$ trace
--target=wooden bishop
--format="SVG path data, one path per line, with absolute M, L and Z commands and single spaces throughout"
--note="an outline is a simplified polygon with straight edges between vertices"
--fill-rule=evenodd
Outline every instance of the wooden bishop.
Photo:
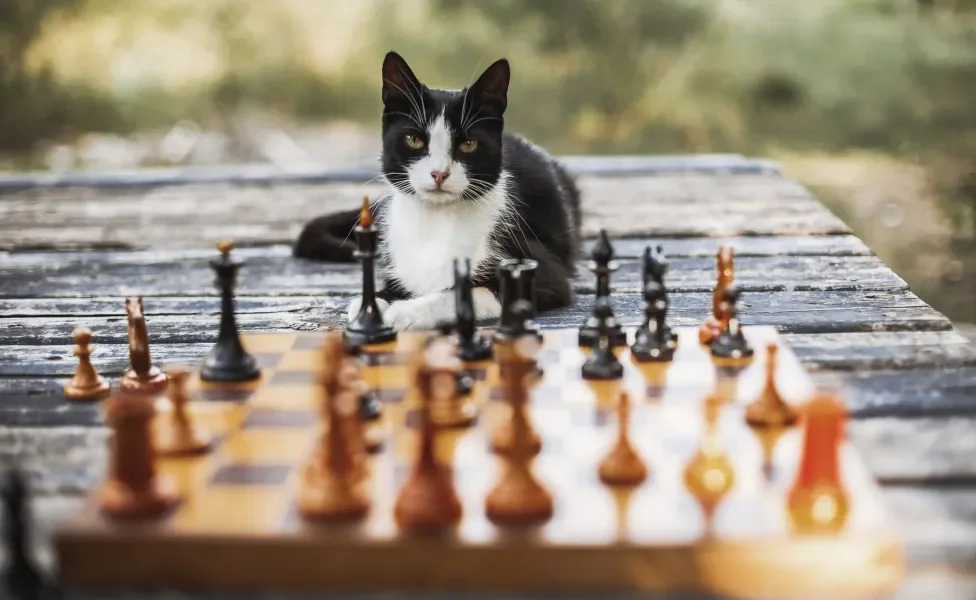
M 803 411 L 804 421 L 804 439 L 797 477 L 787 497 L 788 512 L 795 528 L 802 532 L 834 532 L 844 527 L 850 508 L 850 499 L 840 477 L 840 448 L 844 437 L 845 409 L 837 399 L 828 395 L 818 395 L 809 402 Z
M 148 396 L 121 392 L 106 400 L 106 419 L 113 432 L 110 449 L 108 476 L 98 493 L 98 500 L 101 511 L 109 517 L 123 519 L 150 519 L 162 516 L 178 502 L 179 495 L 173 480 L 164 474 L 157 472 L 157 458 L 154 446 L 151 425 L 155 412 L 153 399 Z

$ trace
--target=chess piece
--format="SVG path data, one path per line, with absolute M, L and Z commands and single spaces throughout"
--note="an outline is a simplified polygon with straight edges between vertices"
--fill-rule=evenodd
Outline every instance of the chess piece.
M 605 297 L 597 298 L 594 312 L 598 320 L 598 333 L 596 346 L 581 368 L 582 377 L 587 380 L 597 380 L 620 379 L 623 374 L 623 366 L 615 356 L 611 343 L 612 330 L 609 324 L 608 316 L 611 312 L 608 299 Z
M 726 288 L 734 283 L 734 254 L 731 247 L 723 246 L 718 251 L 716 255 L 716 265 L 717 275 L 716 284 L 713 291 L 712 314 L 705 320 L 699 331 L 699 342 L 704 345 L 710 345 L 728 326 L 728 316 L 723 307 L 723 301 Z
M 513 451 L 515 443 L 515 428 L 524 429 L 526 450 L 530 456 L 536 456 L 541 450 L 541 439 L 532 426 L 527 411 L 527 397 L 523 394 L 525 386 L 530 386 L 538 381 L 539 373 L 534 359 L 541 345 L 538 337 L 526 335 L 519 338 L 511 338 L 500 343 L 509 344 L 505 360 L 498 359 L 498 367 L 502 390 L 510 411 L 509 417 L 494 433 L 492 440 L 492 448 L 494 452 L 504 455 Z M 519 300 L 513 304 L 512 310 L 516 319 L 524 319 L 530 309 L 525 301 Z M 511 347 L 513 343 L 519 350 L 518 357 L 531 364 L 526 364 L 526 375 L 522 376 L 519 365 L 512 369 L 513 359 Z
M 796 423 L 798 416 L 796 410 L 783 400 L 777 388 L 776 381 L 777 357 L 778 347 L 775 343 L 767 344 L 766 379 L 764 389 L 756 400 L 746 407 L 745 414 L 745 420 L 750 426 L 759 428 L 766 427 L 790 427 Z
M 611 273 L 617 270 L 618 266 L 614 258 L 614 251 L 605 230 L 601 230 L 599 238 L 591 254 L 591 260 L 588 267 L 594 274 L 596 278 L 596 300 L 594 306 L 594 311 L 584 322 L 579 331 L 578 338 L 578 346 L 590 348 L 597 345 L 601 324 L 608 329 L 611 348 L 627 344 L 626 333 L 615 317 L 609 302 L 610 292 L 610 279 Z M 598 313 L 596 308 L 601 299 L 606 299 L 606 306 L 610 309 Z
M 495 345 L 496 356 L 506 369 L 505 386 L 506 397 L 512 406 L 511 445 L 503 455 L 504 464 L 501 477 L 485 498 L 486 517 L 492 522 L 501 525 L 525 525 L 543 522 L 551 518 L 554 511 L 553 497 L 533 475 L 530 462 L 535 454 L 525 409 L 528 399 L 528 382 L 533 375 L 536 354 L 539 348 L 538 340 L 533 336 L 526 336 L 517 340 L 511 340 Z
M 710 519 L 720 501 L 731 489 L 734 483 L 734 472 L 731 464 L 722 449 L 717 428 L 717 424 L 722 402 L 717 396 L 711 396 L 705 402 L 705 425 L 699 450 L 685 468 L 684 477 L 686 488 L 698 500 L 706 516 L 706 521 Z
M 726 319 L 726 325 L 722 332 L 711 342 L 711 352 L 714 357 L 732 359 L 747 359 L 752 357 L 754 352 L 746 340 L 739 322 L 737 305 L 739 297 L 739 290 L 734 284 L 730 284 L 723 292 L 723 301 L 721 307 Z
M 128 337 L 130 361 L 130 367 L 121 379 L 119 385 L 121 390 L 128 393 L 158 393 L 165 389 L 167 382 L 165 374 L 157 367 L 152 365 L 148 334 L 143 311 L 144 306 L 142 296 L 135 299 L 126 298 L 125 303 L 128 322 Z
M 0 577 L 0 597 L 20 599 L 52 599 L 61 597 L 60 591 L 55 584 L 39 567 L 31 554 L 29 536 L 31 530 L 28 488 L 22 472 L 14 467 L 7 472 L 2 492 L 3 502 L 3 532 L 5 564 Z
M 244 349 L 239 334 L 236 322 L 234 299 L 234 289 L 238 272 L 244 262 L 230 257 L 234 245 L 227 240 L 218 242 L 217 247 L 220 257 L 209 262 L 216 275 L 215 282 L 221 294 L 221 316 L 217 342 L 204 359 L 200 375 L 201 380 L 216 382 L 232 382 L 251 381 L 260 377 L 260 369 L 255 358 Z
M 669 265 L 662 246 L 659 245 L 652 251 L 650 246 L 646 246 L 642 261 L 642 292 L 646 293 L 647 285 L 652 282 L 658 284 L 663 292 L 664 301 L 669 303 L 668 298 L 668 294 L 665 282 L 665 277 L 669 269 Z M 670 337 L 676 344 L 678 340 L 678 335 L 670 329 L 665 322 L 663 327 L 664 337 Z
M 74 354 L 78 359 L 78 365 L 73 377 L 64 387 L 65 396 L 70 400 L 77 401 L 96 401 L 106 398 L 111 390 L 110 384 L 97 373 L 91 362 L 91 349 L 90 344 L 92 337 L 91 331 L 86 328 L 80 328 L 73 331 L 73 339 L 75 343 Z
M 170 383 L 168 393 L 171 410 L 157 429 L 155 441 L 156 451 L 159 456 L 189 456 L 202 454 L 211 450 L 213 438 L 207 431 L 191 422 L 187 409 L 189 398 L 186 388 L 189 373 L 181 368 L 172 368 L 166 371 Z
M 625 390 L 619 393 L 617 412 L 618 416 L 618 428 L 616 441 L 609 452 L 599 466 L 599 474 L 601 481 L 608 485 L 617 486 L 635 486 L 641 484 L 647 477 L 647 468 L 630 441 L 628 432 L 630 413 L 630 396 Z
M 351 373 L 342 373 L 344 354 L 341 340 L 336 336 L 329 336 L 325 341 L 326 368 L 321 378 L 324 399 L 321 408 L 325 428 L 318 442 L 318 447 L 308 459 L 299 487 L 297 501 L 299 514 L 308 521 L 348 521 L 361 519 L 369 512 L 370 502 L 362 487 L 365 474 L 362 440 L 357 438 L 356 425 L 359 421 L 357 391 L 352 384 Z
M 676 337 L 666 325 L 666 317 L 668 309 L 668 301 L 666 292 L 662 285 L 656 281 L 652 280 L 644 287 L 644 322 L 635 333 L 635 340 L 631 347 L 631 354 L 637 362 L 666 362 L 672 360 L 676 349 Z
M 476 310 L 473 301 L 470 267 L 470 260 L 466 259 L 462 262 L 455 259 L 454 263 L 455 287 L 456 325 L 459 349 L 458 353 L 461 361 L 472 362 L 488 360 L 492 357 L 491 340 L 477 332 Z
M 375 263 L 378 233 L 375 228 L 368 198 L 364 197 L 356 230 L 357 250 L 353 255 L 361 260 L 363 273 L 361 302 L 357 316 L 347 325 L 344 335 L 352 343 L 363 345 L 377 344 L 394 341 L 397 336 L 396 331 L 384 322 L 382 314 L 376 301 L 375 276 Z
M 177 504 L 179 496 L 175 483 L 169 476 L 157 472 L 157 458 L 154 446 L 151 425 L 155 412 L 153 399 L 145 395 L 119 393 L 106 400 L 106 419 L 113 432 L 111 440 L 108 475 L 98 494 L 100 510 L 110 518 L 127 519 L 152 519 L 160 517 Z
M 451 330 L 445 327 L 440 336 L 431 336 L 427 348 L 437 353 L 440 367 L 443 371 L 453 373 L 454 385 L 435 386 L 432 390 L 429 416 L 436 428 L 453 428 L 468 427 L 476 421 L 477 409 L 471 398 L 474 383 L 457 356 L 457 345 L 453 339 L 446 334 Z
M 360 379 L 359 414 L 362 421 L 367 424 L 378 421 L 381 418 L 383 410 L 383 403 L 378 396 L 375 390 L 369 387 L 364 380 Z M 352 364 L 361 367 L 360 361 L 363 351 L 362 346 L 351 343 L 348 338 L 344 338 L 343 343 L 347 356 Z
M 517 338 L 523 335 L 531 333 L 541 339 L 541 335 L 533 320 L 535 308 L 530 299 L 521 297 L 522 293 L 534 298 L 534 271 L 537 266 L 537 261 L 526 259 L 508 259 L 500 262 L 497 269 L 501 312 L 500 322 L 493 335 L 494 342 Z M 513 308 L 519 300 L 525 302 L 529 307 L 528 311 L 516 313 Z M 523 276 L 529 278 L 529 284 L 523 284 Z
M 835 532 L 843 528 L 850 510 L 850 499 L 840 477 L 840 448 L 844 439 L 845 409 L 837 399 L 827 395 L 817 395 L 803 408 L 804 426 L 804 436 L 799 468 L 795 481 L 787 497 L 787 506 L 792 523 L 797 530 L 803 532 Z
M 423 532 L 432 532 L 451 527 L 460 522 L 462 515 L 462 506 L 454 486 L 452 469 L 438 461 L 434 451 L 437 431 L 431 415 L 432 398 L 436 394 L 435 387 L 456 385 L 454 374 L 450 367 L 450 355 L 443 352 L 443 348 L 434 347 L 426 349 L 418 358 L 414 377 L 416 390 L 421 401 L 419 450 L 412 472 L 398 493 L 394 507 L 394 516 L 397 523 L 404 530 Z

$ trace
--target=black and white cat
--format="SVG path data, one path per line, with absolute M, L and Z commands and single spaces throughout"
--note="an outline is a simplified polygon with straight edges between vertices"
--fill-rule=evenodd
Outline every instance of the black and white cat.
M 572 300 L 572 279 L 580 245 L 579 193 L 569 174 L 544 151 L 524 139 L 504 132 L 504 119 L 510 75 L 509 63 L 503 59 L 493 63 L 471 87 L 455 91 L 430 88 L 420 82 L 400 55 L 390 52 L 383 62 L 382 173 L 388 187 L 372 205 L 380 234 L 380 305 L 385 321 L 397 330 L 428 329 L 454 318 L 453 259 L 471 259 L 474 303 L 479 321 L 500 316 L 496 272 L 498 261 L 508 258 L 530 258 L 539 262 L 536 274 L 537 304 L 539 311 L 568 305 Z M 350 233 L 357 221 L 358 209 L 318 217 L 306 225 L 294 247 L 295 257 L 326 261 L 352 261 L 355 242 Z M 350 318 L 358 312 L 359 300 L 349 305 Z

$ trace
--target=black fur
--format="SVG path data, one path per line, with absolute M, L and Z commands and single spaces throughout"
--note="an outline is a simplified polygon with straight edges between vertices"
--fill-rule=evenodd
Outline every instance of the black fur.
M 495 184 L 504 170 L 509 173 L 509 193 L 520 216 L 521 229 L 507 230 L 499 238 L 500 254 L 505 257 L 535 259 L 539 264 L 536 276 L 538 309 L 544 310 L 567 305 L 572 302 L 572 282 L 580 245 L 580 210 L 578 189 L 569 174 L 544 151 L 520 137 L 504 132 L 503 116 L 507 106 L 509 67 L 507 61 L 501 60 L 490 66 L 474 84 L 464 90 L 448 91 L 428 88 L 419 82 L 402 58 L 391 52 L 386 57 L 383 67 L 383 143 L 382 170 L 388 182 L 407 194 L 415 192 L 406 174 L 406 167 L 425 152 L 413 150 L 405 141 L 408 134 L 426 140 L 426 131 L 417 125 L 419 120 L 426 128 L 442 112 L 456 135 L 454 156 L 464 164 L 470 179 L 480 182 L 462 192 L 462 201 Z M 345 262 L 354 261 L 355 240 L 351 233 L 358 217 L 358 209 L 318 217 L 306 225 L 293 248 L 295 257 L 324 261 Z M 382 297 L 390 301 L 413 297 L 399 281 L 387 276 Z M 488 275 L 474 278 L 473 285 L 487 287 L 498 294 L 493 267 Z M 472 153 L 461 153 L 457 146 L 464 139 L 477 140 L 477 148 Z M 418 92 L 422 97 L 422 110 L 416 100 Z

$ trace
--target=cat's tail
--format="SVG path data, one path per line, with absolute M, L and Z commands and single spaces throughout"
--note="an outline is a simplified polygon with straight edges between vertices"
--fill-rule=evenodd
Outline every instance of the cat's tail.
M 356 241 L 352 233 L 358 222 L 360 210 L 356 209 L 321 216 L 307 223 L 301 232 L 293 247 L 293 255 L 297 258 L 326 262 L 355 262 L 354 252 L 356 248 Z

